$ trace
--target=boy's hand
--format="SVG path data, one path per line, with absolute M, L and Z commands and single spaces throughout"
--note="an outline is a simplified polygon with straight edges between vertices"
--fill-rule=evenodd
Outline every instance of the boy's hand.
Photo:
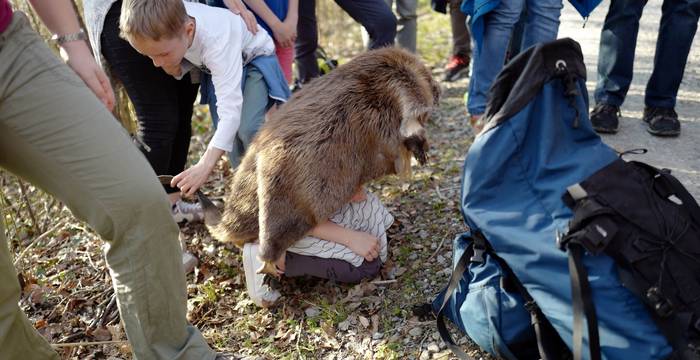
M 194 195 L 196 191 L 206 182 L 213 168 L 208 166 L 202 162 L 198 162 L 197 164 L 175 176 L 171 182 L 171 186 L 179 188 L 183 194 L 190 196 Z
M 279 43 L 281 47 L 286 48 L 294 46 L 295 41 L 297 36 L 297 22 L 296 18 L 287 19 L 280 23 L 273 28 L 273 34 L 275 39 Z
M 115 97 L 109 80 L 103 70 L 98 66 L 85 42 L 81 41 L 76 41 L 63 44 L 62 48 L 67 57 L 67 63 L 79 76 L 105 106 L 111 111 L 115 104 Z
M 366 261 L 372 261 L 379 256 L 379 239 L 373 235 L 363 232 L 357 231 L 353 231 L 353 236 L 347 240 L 346 246 L 352 250 L 355 253 L 365 258 Z
M 197 190 L 205 183 L 213 170 L 218 160 L 224 152 L 223 150 L 213 147 L 208 147 L 204 154 L 197 164 L 175 176 L 170 183 L 171 187 L 178 187 L 184 195 L 193 196 Z

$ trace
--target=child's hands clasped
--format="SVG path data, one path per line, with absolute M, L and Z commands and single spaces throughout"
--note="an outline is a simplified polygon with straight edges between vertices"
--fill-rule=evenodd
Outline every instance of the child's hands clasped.
M 280 22 L 272 29 L 275 40 L 279 43 L 281 47 L 286 48 L 294 46 L 295 41 L 297 36 L 297 21 L 294 19 L 287 19 L 283 22 Z
M 357 231 L 352 231 L 352 236 L 347 239 L 347 247 L 357 254 L 365 258 L 366 261 L 372 261 L 378 257 L 379 257 L 380 243 L 378 238 L 368 233 Z

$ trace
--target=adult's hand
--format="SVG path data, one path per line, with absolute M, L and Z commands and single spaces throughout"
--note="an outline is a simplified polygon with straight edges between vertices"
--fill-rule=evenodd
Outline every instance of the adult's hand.
M 67 63 L 79 76 L 97 97 L 106 107 L 108 110 L 112 111 L 115 104 L 115 96 L 109 80 L 102 68 L 96 63 L 87 45 L 84 41 L 75 41 L 61 45 L 67 57 Z
M 251 33 L 256 34 L 258 30 L 257 21 L 254 14 L 245 6 L 241 0 L 225 0 L 224 2 L 231 12 L 237 15 L 241 16 L 247 28 Z

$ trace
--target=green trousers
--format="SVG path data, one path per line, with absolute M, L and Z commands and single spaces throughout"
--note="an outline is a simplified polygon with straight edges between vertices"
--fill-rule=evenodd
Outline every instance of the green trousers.
M 15 11 L 10 27 L 0 34 L 0 166 L 54 195 L 68 206 L 76 217 L 88 223 L 106 242 L 106 258 L 117 297 L 119 310 L 136 359 L 214 359 L 216 355 L 207 344 L 200 332 L 186 321 L 186 286 L 178 237 L 178 229 L 171 216 L 166 196 L 147 161 L 131 142 L 126 132 L 71 69 L 54 56 L 41 39 L 30 27 L 24 14 Z M 36 331 L 18 305 L 20 290 L 0 221 L 0 359 L 57 359 L 58 355 Z

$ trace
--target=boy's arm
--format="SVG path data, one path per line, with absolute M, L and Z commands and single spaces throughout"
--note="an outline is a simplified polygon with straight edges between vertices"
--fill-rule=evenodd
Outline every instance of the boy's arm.
M 171 182 L 171 186 L 177 186 L 185 195 L 193 195 L 207 180 L 218 160 L 224 153 L 232 150 L 236 134 L 239 129 L 243 98 L 241 86 L 243 68 L 242 41 L 242 36 L 237 25 L 221 24 L 221 32 L 215 39 L 216 43 L 204 44 L 205 52 L 202 58 L 205 64 L 211 71 L 217 103 L 218 113 L 220 120 L 217 128 L 205 152 L 198 162 L 190 168 L 175 176 Z M 212 41 L 208 37 L 206 41 Z
M 343 245 L 347 247 L 357 254 L 363 257 L 368 261 L 372 261 L 379 256 L 380 247 L 379 243 L 379 239 L 365 232 L 351 230 L 327 220 L 327 221 L 314 227 L 309 233 L 309 235 L 332 242 Z
M 296 37 L 296 19 L 298 16 L 298 10 L 294 12 L 294 24 L 293 28 L 286 20 L 283 22 L 275 15 L 263 0 L 244 0 L 247 5 L 272 29 L 275 40 L 283 47 L 291 47 Z M 298 9 L 298 4 L 295 0 L 291 0 L 290 2 L 287 16 L 292 13 L 292 1 L 296 3 L 294 7 Z
M 102 69 L 97 65 L 85 40 L 67 42 L 61 45 L 68 58 L 67 64 L 75 71 L 93 92 L 104 104 L 111 111 L 115 102 L 115 98 L 109 80 Z M 60 36 L 78 33 L 81 29 L 76 15 L 73 6 L 69 0 L 30 0 L 31 5 L 44 23 L 51 32 Z

